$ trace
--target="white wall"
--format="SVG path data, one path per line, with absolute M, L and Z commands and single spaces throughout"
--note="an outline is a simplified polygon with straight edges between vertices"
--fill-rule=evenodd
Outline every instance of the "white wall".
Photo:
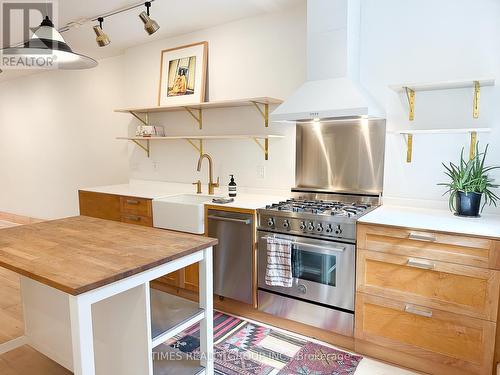
M 130 106 L 155 105 L 157 100 L 161 50 L 206 40 L 209 45 L 208 100 L 220 100 L 266 96 L 285 98 L 305 80 L 305 5 L 283 13 L 277 13 L 245 19 L 221 26 L 174 38 L 154 42 L 130 49 L 125 53 L 128 101 Z M 294 184 L 294 127 L 280 125 L 271 125 L 269 132 L 288 135 L 284 140 L 270 140 L 270 161 L 264 161 L 264 155 L 252 140 L 242 140 L 206 141 L 203 149 L 213 157 L 215 166 L 215 175 L 221 177 L 221 184 L 227 185 L 230 173 L 235 175 L 238 185 L 257 188 L 281 188 L 288 189 Z M 138 147 L 131 146 L 131 177 L 190 183 L 200 178 L 205 185 L 207 181 L 206 165 L 200 174 L 196 172 L 197 153 L 187 142 L 180 140 L 161 144 L 154 143 L 150 160 Z M 151 116 L 153 123 L 164 125 L 169 135 L 213 134 L 262 134 L 266 132 L 262 119 L 254 107 L 236 109 L 208 110 L 203 113 L 204 129 L 200 131 L 197 124 L 187 112 Z M 130 118 L 130 134 L 134 132 L 138 121 Z M 265 178 L 259 178 L 261 168 L 265 168 Z
M 500 33 L 500 2 L 493 0 L 417 0 L 364 0 L 362 12 L 362 39 L 361 78 L 367 88 L 387 111 L 387 124 L 389 129 L 414 128 L 427 128 L 492 127 L 493 133 L 479 136 L 480 144 L 490 143 L 489 163 L 500 165 L 500 114 L 499 109 L 500 89 L 484 87 L 481 91 L 481 117 L 475 121 L 472 117 L 472 89 L 417 93 L 415 122 L 409 124 L 406 99 L 389 90 L 387 86 L 394 83 L 440 81 L 479 78 L 497 78 L 497 85 L 500 85 L 500 51 L 498 44 Z M 414 151 L 412 164 L 406 164 L 406 146 L 401 135 L 388 135 L 385 174 L 385 196 L 421 200 L 415 204 L 446 207 L 447 198 L 441 196 L 445 189 L 435 185 L 446 180 L 441 162 L 457 161 L 462 147 L 468 152 L 469 137 L 465 135 L 419 135 L 414 137 Z
M 122 143 L 113 139 L 118 132 L 126 130 L 126 119 L 111 110 L 123 104 L 123 61 L 120 57 L 101 60 L 98 68 L 86 71 L 55 71 L 32 75 L 0 83 L 0 211 L 41 218 L 56 218 L 78 214 L 78 187 L 111 183 L 122 183 L 128 180 L 127 150 Z

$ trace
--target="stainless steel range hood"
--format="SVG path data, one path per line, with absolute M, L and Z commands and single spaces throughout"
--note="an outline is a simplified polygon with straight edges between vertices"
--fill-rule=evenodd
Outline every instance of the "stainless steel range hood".
M 308 122 L 315 119 L 323 120 L 340 119 L 373 118 L 378 119 L 385 118 L 385 114 L 361 85 L 359 81 L 360 44 L 359 40 L 361 11 L 360 6 L 360 0 L 308 0 L 307 7 L 307 80 L 302 86 L 271 114 L 271 120 L 278 122 Z

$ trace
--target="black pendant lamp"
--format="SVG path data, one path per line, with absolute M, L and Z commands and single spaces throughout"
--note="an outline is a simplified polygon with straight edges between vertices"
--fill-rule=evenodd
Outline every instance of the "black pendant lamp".
M 27 63 L 31 62 L 33 68 L 48 69 L 60 69 L 73 70 L 93 68 L 97 66 L 97 61 L 89 57 L 73 52 L 62 36 L 55 28 L 48 15 L 34 32 L 32 36 L 23 46 L 6 48 L 1 50 L 4 57 L 9 57 L 19 64 L 24 62 Z

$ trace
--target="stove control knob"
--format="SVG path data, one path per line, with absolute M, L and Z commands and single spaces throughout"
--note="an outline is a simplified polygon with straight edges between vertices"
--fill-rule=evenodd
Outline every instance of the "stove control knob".
M 335 229 L 335 235 L 340 235 L 342 234 L 342 230 L 340 226 L 341 225 L 337 225 L 337 227 Z
M 330 224 L 329 223 L 326 227 L 325 232 L 328 234 L 332 233 L 333 230 Z
M 323 226 L 320 224 L 318 224 L 316 228 L 316 230 L 319 234 L 320 233 L 323 231 Z
M 302 294 L 306 294 L 307 292 L 307 287 L 303 284 L 299 284 L 297 287 L 299 293 Z
M 300 224 L 300 230 L 304 231 L 306 229 L 306 225 L 304 221 L 303 220 Z
M 290 226 L 289 221 L 285 219 L 283 222 L 283 228 L 288 229 Z
M 314 226 L 312 222 L 311 221 L 308 225 L 308 231 L 314 231 Z
M 267 222 L 267 223 L 269 227 L 273 227 L 274 225 L 274 220 L 273 218 L 269 218 Z

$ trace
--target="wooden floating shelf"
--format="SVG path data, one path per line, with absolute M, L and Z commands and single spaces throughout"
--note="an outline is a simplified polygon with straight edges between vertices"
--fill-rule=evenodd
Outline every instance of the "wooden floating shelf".
M 428 83 L 408 83 L 392 85 L 388 87 L 398 93 L 404 93 L 407 97 L 409 108 L 409 121 L 414 121 L 415 115 L 415 110 L 416 92 L 421 91 L 428 91 L 443 90 L 467 88 L 473 88 L 473 107 L 472 114 L 474 119 L 479 118 L 479 107 L 481 87 L 490 86 L 495 86 L 495 79 L 469 79 L 471 80 L 447 81 Z
M 493 130 L 490 128 L 465 128 L 461 129 L 415 129 L 399 130 L 391 132 L 397 134 L 463 134 L 476 132 L 477 133 L 488 133 Z
M 180 136 L 147 137 L 117 137 L 118 140 L 128 140 L 133 142 L 140 147 L 146 152 L 149 158 L 151 150 L 150 143 L 152 141 L 185 140 L 193 146 L 201 156 L 203 153 L 203 140 L 238 140 L 249 139 L 253 140 L 262 150 L 264 152 L 265 160 L 268 160 L 269 156 L 269 139 L 280 139 L 285 137 L 281 135 L 182 135 Z M 145 146 L 140 142 L 145 140 L 146 144 Z M 197 140 L 198 144 L 195 143 Z
M 413 145 L 413 139 L 414 135 L 419 134 L 470 134 L 470 147 L 469 154 L 471 159 L 475 158 L 475 153 L 477 141 L 477 133 L 489 133 L 493 130 L 490 128 L 460 128 L 458 129 L 416 129 L 400 130 L 389 132 L 395 134 L 403 135 L 405 141 L 407 146 L 407 156 L 406 160 L 408 164 L 412 162 Z
M 268 97 L 257 97 L 253 98 L 249 98 L 232 100 L 225 100 L 181 105 L 169 106 L 163 106 L 145 107 L 133 108 L 115 109 L 115 112 L 126 113 L 134 112 L 137 113 L 147 113 L 166 112 L 185 111 L 186 108 L 195 109 L 208 109 L 225 108 L 249 106 L 255 105 L 255 103 L 260 104 L 281 104 L 284 100 Z
M 389 85 L 389 88 L 398 93 L 406 92 L 406 88 L 416 91 L 426 91 L 445 90 L 450 89 L 471 88 L 475 87 L 475 82 L 479 82 L 481 87 L 491 86 L 495 86 L 495 79 L 472 79 L 468 80 L 446 81 L 437 82 L 417 83 L 403 83 L 399 84 Z
M 217 140 L 240 139 L 270 139 L 275 138 L 277 139 L 285 137 L 281 135 L 186 135 L 181 136 L 174 136 L 152 137 L 117 137 L 117 139 L 126 140 L 147 140 L 151 141 L 170 140 Z
M 199 124 L 199 129 L 203 129 L 203 109 L 231 108 L 253 106 L 256 108 L 264 120 L 264 124 L 266 128 L 269 126 L 269 106 L 273 104 L 275 105 L 280 104 L 284 101 L 283 100 L 269 97 L 257 97 L 242 99 L 217 101 L 180 105 L 145 107 L 133 108 L 115 109 L 115 112 L 126 113 L 130 113 L 145 125 L 149 125 L 149 114 L 152 113 L 171 112 L 186 111 Z

